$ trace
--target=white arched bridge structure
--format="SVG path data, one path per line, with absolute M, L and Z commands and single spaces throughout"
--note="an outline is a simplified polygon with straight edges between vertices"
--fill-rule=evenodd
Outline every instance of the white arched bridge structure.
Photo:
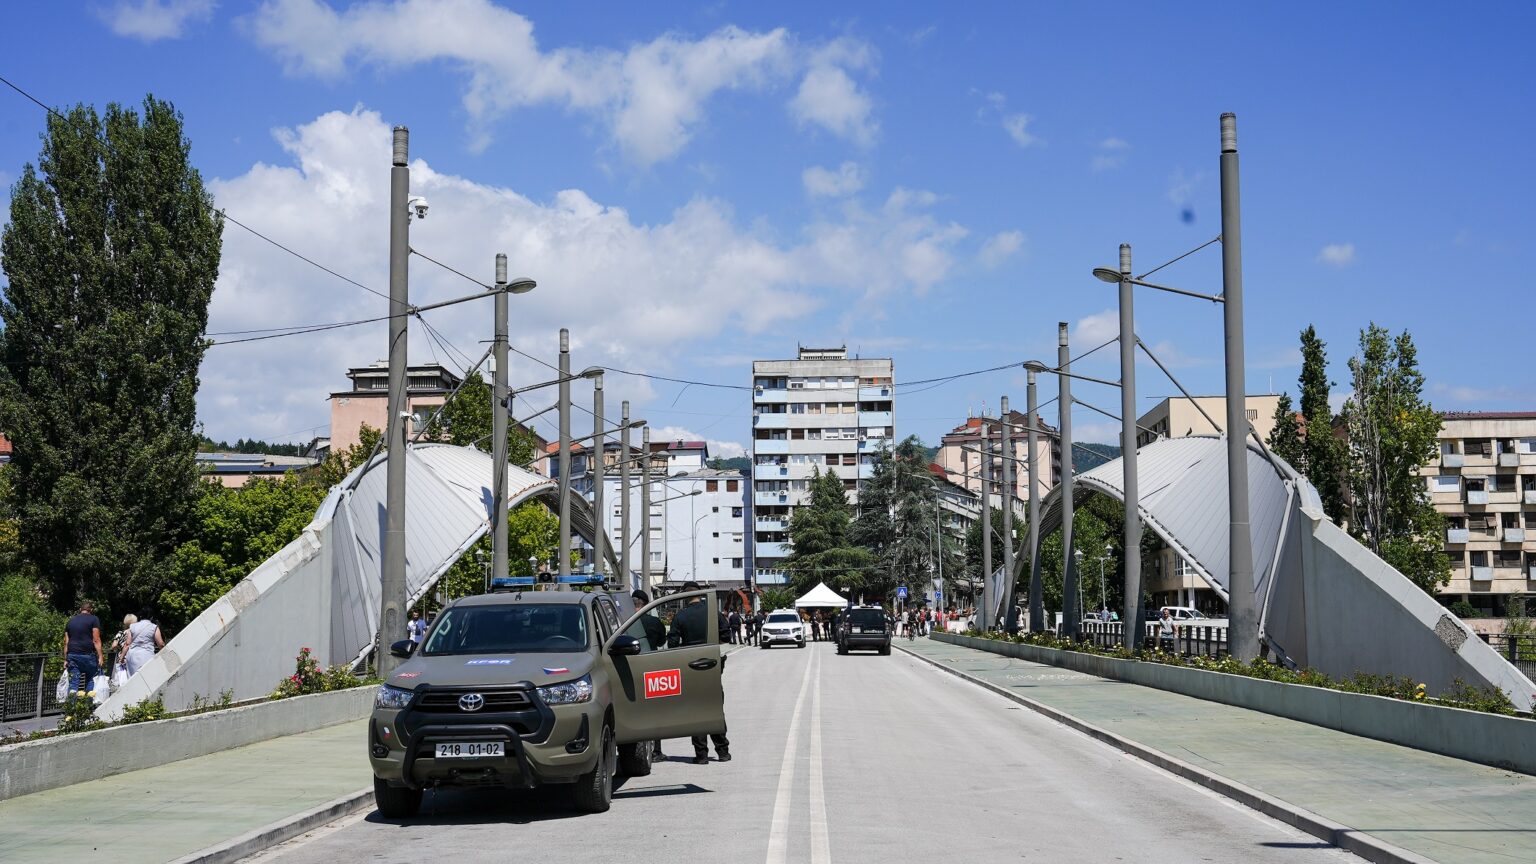
M 100 717 L 117 718 L 124 707 L 158 695 L 172 711 L 190 706 L 194 695 L 210 696 L 232 689 L 235 701 L 263 697 L 293 671 L 297 651 L 307 647 L 320 665 L 354 662 L 372 650 L 380 607 L 380 579 L 385 518 L 387 454 L 380 454 L 332 488 L 308 527 L 196 618 L 98 710 Z M 477 449 L 441 444 L 418 444 L 407 448 L 406 573 L 409 607 L 432 591 L 448 568 L 490 529 L 493 457 Z M 557 481 L 509 465 L 507 483 L 509 508 L 539 498 L 554 508 L 558 501 Z M 590 503 L 574 494 L 570 502 L 573 533 L 592 540 L 594 520 Z M 619 571 L 611 544 L 607 544 L 609 572 Z
M 1536 686 L 1434 599 L 1326 517 L 1315 488 L 1284 461 L 1249 443 L 1247 456 L 1255 602 L 1261 638 L 1273 658 L 1343 678 L 1358 672 L 1401 675 L 1426 684 L 1431 694 L 1447 691 L 1458 678 L 1472 685 L 1498 687 L 1523 711 L 1531 711 Z M 1138 449 L 1138 508 L 1144 526 L 1180 555 L 1223 600 L 1229 599 L 1226 441 L 1217 435 L 1157 440 Z M 1074 504 L 1097 493 L 1123 501 L 1123 461 L 1116 459 L 1075 477 Z M 1061 486 L 1054 488 L 1042 502 L 1041 538 L 1062 527 Z M 1028 567 L 1029 555 L 1019 555 L 1019 568 Z

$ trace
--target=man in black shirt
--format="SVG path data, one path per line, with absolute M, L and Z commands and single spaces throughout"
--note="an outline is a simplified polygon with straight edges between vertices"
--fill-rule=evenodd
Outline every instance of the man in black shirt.
M 709 623 L 707 617 L 708 604 L 701 598 L 696 598 L 674 616 L 668 642 L 671 647 L 706 644 Z M 709 735 L 713 740 L 718 760 L 722 762 L 730 761 L 729 741 L 725 733 Z M 708 764 L 708 743 L 704 736 L 691 736 L 695 752 L 694 764 Z M 725 614 L 720 613 L 715 624 L 721 644 L 728 640 L 728 624 Z M 689 581 L 684 584 L 684 592 L 701 590 L 696 582 Z M 721 657 L 722 675 L 725 658 Z
M 82 604 L 79 612 L 68 620 L 65 628 L 64 653 L 69 676 L 69 698 L 89 690 L 104 663 L 100 632 L 101 628 L 100 620 L 95 616 L 93 603 L 87 601 Z

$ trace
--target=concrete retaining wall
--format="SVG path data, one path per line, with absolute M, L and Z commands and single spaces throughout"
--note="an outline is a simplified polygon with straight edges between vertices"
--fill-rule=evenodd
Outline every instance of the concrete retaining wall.
M 218 752 L 232 748 L 366 717 L 371 709 L 376 685 L 335 692 L 309 695 L 178 718 L 113 727 L 0 747 L 0 800 Z M 360 737 L 358 744 L 360 754 L 366 744 Z
M 1147 662 L 1122 659 L 946 633 L 934 633 L 932 639 L 1033 662 L 1057 666 L 1092 675 L 1161 689 L 1197 698 L 1255 710 L 1348 733 L 1529 774 L 1536 774 L 1536 721 L 1427 704 Z

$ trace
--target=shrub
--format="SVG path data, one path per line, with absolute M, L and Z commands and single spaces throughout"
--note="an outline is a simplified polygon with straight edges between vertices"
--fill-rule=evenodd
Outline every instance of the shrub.
M 120 723 L 125 724 L 148 722 L 163 719 L 167 714 L 162 697 L 151 700 L 146 700 L 134 705 L 125 708 Z
M 329 668 L 321 667 L 313 657 L 309 648 L 302 648 L 296 659 L 296 665 L 294 674 L 280 681 L 270 697 L 275 700 L 294 696 L 348 689 L 369 683 L 351 672 L 347 664 L 340 664 Z
M 102 728 L 106 725 L 94 716 L 95 703 L 88 693 L 82 690 L 66 701 L 61 721 L 56 728 L 59 733 L 66 734 Z

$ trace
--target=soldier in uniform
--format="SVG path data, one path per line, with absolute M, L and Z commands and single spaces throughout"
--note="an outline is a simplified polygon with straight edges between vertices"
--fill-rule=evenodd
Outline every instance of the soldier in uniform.
M 672 646 L 698 645 L 707 643 L 707 628 L 712 623 L 707 620 L 707 605 L 702 598 L 696 598 L 675 615 L 667 643 Z M 725 733 L 709 735 L 713 741 L 718 760 L 722 762 L 730 761 L 729 741 Z M 695 752 L 694 764 L 708 764 L 708 743 L 704 736 L 691 736 Z M 724 614 L 720 613 L 715 625 L 721 644 L 727 642 L 729 625 Z M 689 581 L 684 584 L 683 591 L 687 592 L 701 590 L 697 582 Z M 721 657 L 721 664 L 723 672 L 725 658 Z

